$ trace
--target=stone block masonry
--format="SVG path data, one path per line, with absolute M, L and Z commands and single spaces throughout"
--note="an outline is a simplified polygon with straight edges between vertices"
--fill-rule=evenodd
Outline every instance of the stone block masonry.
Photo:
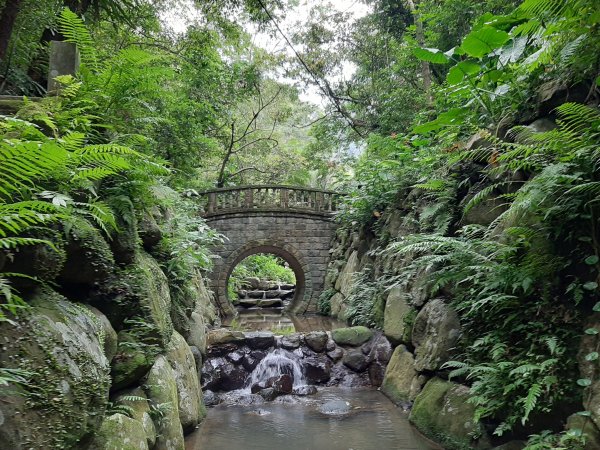
M 216 299 L 224 312 L 232 312 L 232 307 L 227 298 L 227 281 L 234 267 L 245 258 L 255 253 L 271 253 L 283 258 L 294 272 L 297 280 L 296 294 L 289 307 L 290 311 L 300 313 L 316 310 L 317 300 L 323 289 L 327 265 L 329 261 L 329 249 L 337 226 L 330 215 L 306 212 L 276 211 L 258 211 L 248 210 L 208 217 L 207 221 L 210 226 L 227 238 L 224 243 L 212 249 L 216 256 L 214 267 L 210 275 L 210 286 L 215 293 Z

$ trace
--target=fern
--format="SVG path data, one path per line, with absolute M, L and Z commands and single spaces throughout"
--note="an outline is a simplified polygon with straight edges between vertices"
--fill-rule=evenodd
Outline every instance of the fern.
M 88 66 L 93 70 L 97 70 L 97 63 L 95 46 L 94 41 L 84 23 L 77 15 L 67 8 L 64 8 L 59 17 L 59 29 L 64 36 L 66 41 L 71 43 L 76 44 L 77 48 L 81 55 L 82 62 Z

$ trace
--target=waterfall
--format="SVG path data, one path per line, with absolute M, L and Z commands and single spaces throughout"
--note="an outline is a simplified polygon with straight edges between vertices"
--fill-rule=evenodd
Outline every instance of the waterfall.
M 249 392 L 252 386 L 261 382 L 265 382 L 271 378 L 285 374 L 292 376 L 293 380 L 293 386 L 296 387 L 307 385 L 306 380 L 301 366 L 296 355 L 284 349 L 275 349 L 266 356 L 261 361 L 247 378 L 244 389 Z

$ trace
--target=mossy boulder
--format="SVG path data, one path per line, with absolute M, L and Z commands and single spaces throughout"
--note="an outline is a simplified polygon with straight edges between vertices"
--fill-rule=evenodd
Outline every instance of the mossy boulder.
M 567 419 L 567 424 L 566 429 L 581 432 L 585 438 L 586 442 L 584 450 L 595 450 L 600 449 L 600 431 L 594 422 L 583 416 L 574 414 Z
M 207 338 L 207 342 L 208 346 L 214 345 L 218 345 L 230 343 L 236 343 L 241 345 L 245 340 L 245 336 L 243 332 L 231 330 L 226 328 L 220 328 L 213 330 L 209 331 Z
M 66 260 L 60 274 L 61 281 L 66 283 L 92 285 L 98 282 L 105 281 L 113 271 L 115 263 L 111 249 L 99 230 L 88 221 L 81 218 L 75 218 L 64 224 Z
M 133 263 L 141 242 L 137 229 L 137 223 L 134 210 L 133 205 L 129 205 L 126 212 L 126 216 L 120 215 L 117 219 L 118 231 L 112 232 L 109 244 L 115 260 L 118 264 L 125 265 Z
M 166 356 L 173 370 L 177 387 L 179 414 L 179 419 L 185 433 L 192 431 L 205 416 L 206 412 L 203 402 L 203 398 L 194 357 L 193 353 L 183 337 L 175 331 L 169 344 Z
M 139 223 L 139 235 L 142 241 L 143 245 L 146 250 L 150 250 L 157 245 L 160 241 L 162 237 L 162 232 L 156 220 L 152 214 L 146 213 L 142 218 Z
M 144 389 L 152 407 L 157 408 L 161 412 L 160 417 L 155 419 L 155 424 L 157 432 L 157 438 L 154 450 L 184 450 L 184 438 L 182 426 L 179 417 L 179 413 L 177 383 L 175 374 L 167 359 L 161 355 L 156 360 L 148 375 L 147 379 L 144 385 Z
M 129 408 L 131 412 L 131 418 L 141 423 L 143 427 L 148 447 L 152 449 L 156 441 L 156 429 L 154 424 L 150 415 L 151 410 L 148 401 L 144 392 L 141 388 L 137 387 L 135 388 L 120 392 L 114 399 L 114 404 L 125 406 Z
M 35 449 L 71 448 L 74 444 L 100 426 L 107 403 L 110 381 L 109 366 L 102 343 L 103 330 L 102 325 L 95 315 L 83 306 L 69 301 L 49 288 L 40 288 L 28 299 L 31 306 L 11 322 L 0 322 L 0 341 L 3 347 L 0 353 L 0 367 L 22 371 L 23 383 L 10 383 L 6 386 L 0 386 L 0 440 L 2 448 L 14 450 Z
M 118 343 L 118 336 L 112 325 L 106 316 L 101 312 L 97 309 L 89 305 L 85 305 L 86 308 L 92 312 L 97 319 L 102 328 L 102 340 L 105 355 L 108 361 L 111 361 L 114 356 L 116 355 Z
M 344 345 L 357 346 L 361 345 L 373 337 L 373 331 L 366 327 L 362 326 L 356 326 L 354 327 L 342 328 L 331 331 L 332 339 L 339 345 Z
M 491 447 L 488 436 L 482 426 L 473 421 L 475 405 L 468 403 L 470 392 L 468 387 L 440 379 L 436 377 L 427 382 L 421 393 L 416 398 L 409 419 L 424 435 L 436 441 L 449 450 L 456 450 L 483 449 Z
M 409 304 L 407 298 L 407 293 L 398 287 L 391 289 L 385 304 L 383 327 L 385 336 L 394 344 L 405 343 L 410 342 L 410 334 L 416 312 Z
M 148 450 L 148 446 L 145 433 L 142 424 L 138 421 L 118 413 L 105 418 L 102 425 L 86 448 L 86 450 Z
M 113 381 L 111 389 L 116 390 L 128 387 L 134 384 L 149 371 L 152 366 L 154 361 L 153 348 L 143 343 L 140 338 L 129 331 L 122 331 L 118 333 L 118 345 L 116 354 L 111 362 L 111 374 Z
M 171 299 L 168 281 L 157 262 L 150 255 L 140 250 L 136 255 L 135 262 L 127 267 L 117 270 L 113 277 L 101 286 L 93 295 L 93 304 L 107 315 L 113 325 L 118 329 L 135 330 L 138 340 L 150 345 L 155 345 L 164 349 L 170 340 L 173 329 L 170 313 L 171 307 Z
M 415 368 L 419 371 L 429 370 L 432 371 L 439 370 L 442 364 L 449 360 L 451 350 L 455 347 L 459 339 L 461 330 L 460 321 L 456 312 L 441 299 L 433 299 L 426 304 L 417 315 L 415 319 L 412 331 L 412 342 L 415 348 Z
M 404 345 L 399 345 L 394 351 L 386 369 L 385 375 L 381 387 L 381 391 L 396 404 L 405 404 L 414 400 L 419 391 L 419 387 L 417 382 L 419 375 L 414 366 L 414 358 Z
M 355 275 L 359 270 L 359 262 L 358 251 L 353 251 L 341 271 L 339 275 L 335 284 L 335 289 L 340 292 L 346 297 L 351 293 L 353 283 Z

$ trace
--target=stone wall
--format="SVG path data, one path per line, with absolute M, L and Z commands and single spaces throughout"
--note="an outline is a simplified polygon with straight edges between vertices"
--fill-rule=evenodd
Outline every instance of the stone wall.
M 210 286 L 215 293 L 217 302 L 225 312 L 231 312 L 231 307 L 227 297 L 227 281 L 231 272 L 238 263 L 248 256 L 258 253 L 271 253 L 281 257 L 288 263 L 296 276 L 296 293 L 289 309 L 295 312 L 302 312 L 315 309 L 317 299 L 323 288 L 331 241 L 337 224 L 323 216 L 295 213 L 260 212 L 254 213 L 248 212 L 212 217 L 207 220 L 208 224 L 227 238 L 223 244 L 212 249 L 217 256 L 210 278 Z

